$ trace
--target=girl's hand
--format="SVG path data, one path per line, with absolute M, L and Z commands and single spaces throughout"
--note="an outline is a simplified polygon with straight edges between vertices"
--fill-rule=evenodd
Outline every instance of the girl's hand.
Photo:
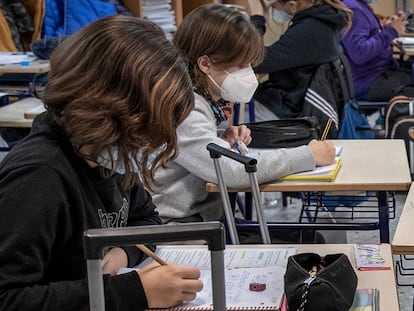
M 185 301 L 190 301 L 196 299 L 196 293 L 201 291 L 203 287 L 203 282 L 199 279 L 200 275 L 200 270 L 193 267 L 180 266 L 175 264 L 160 265 L 154 262 L 137 271 L 143 285 L 149 308 L 166 308 L 176 306 Z
M 127 267 L 128 265 L 128 258 L 126 253 L 123 249 L 118 247 L 114 247 L 109 250 L 105 255 L 102 261 L 102 270 L 104 274 L 108 274 L 115 275 L 117 274 L 120 268 Z
M 250 143 L 252 139 L 250 135 L 251 133 L 250 129 L 245 125 L 240 125 L 242 126 L 231 126 L 226 129 L 223 134 L 222 137 L 225 141 L 226 140 L 232 147 L 235 142 L 236 141 L 240 140 L 246 144 L 246 145 L 250 144 Z
M 397 13 L 392 16 L 387 20 L 386 25 L 394 28 L 397 32 L 399 36 L 401 36 L 405 33 L 406 29 L 407 22 L 405 13 L 403 11 L 399 10 Z
M 335 148 L 332 142 L 328 141 L 322 141 L 312 140 L 308 145 L 314 157 L 316 164 L 316 166 L 322 166 L 329 165 L 333 163 L 335 159 Z

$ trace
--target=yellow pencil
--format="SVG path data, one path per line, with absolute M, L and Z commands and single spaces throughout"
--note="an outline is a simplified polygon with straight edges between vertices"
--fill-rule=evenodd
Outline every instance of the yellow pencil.
M 321 137 L 321 141 L 324 141 L 326 138 L 330 129 L 332 122 L 332 118 L 329 118 L 327 122 Z
M 167 265 L 167 262 L 166 262 L 160 258 L 153 252 L 147 247 L 143 244 L 136 244 L 136 247 L 146 254 L 147 255 L 156 261 L 161 265 Z

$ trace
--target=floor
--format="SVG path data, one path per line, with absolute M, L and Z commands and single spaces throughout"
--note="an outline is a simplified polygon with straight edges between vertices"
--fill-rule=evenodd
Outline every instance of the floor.
M 266 219 L 277 221 L 297 221 L 302 205 L 302 201 L 298 199 L 288 199 L 288 207 L 282 207 L 281 193 L 267 193 L 262 196 L 262 201 L 265 208 Z M 378 231 L 325 231 L 323 234 L 326 240 L 326 243 L 375 243 L 379 242 L 379 235 Z M 414 290 L 412 285 L 409 286 L 399 286 L 398 289 L 400 305 L 400 311 L 413 311 L 413 304 Z M 397 223 L 403 207 L 406 195 L 405 193 L 397 193 L 395 196 L 396 200 L 395 207 L 395 218 L 390 220 L 390 228 L 391 240 L 396 228 Z M 414 276 L 400 276 L 399 279 L 401 284 L 414 284 Z M 330 216 L 327 212 L 326 214 L 330 217 L 332 215 L 333 219 L 341 212 L 332 211 Z M 408 267 L 414 267 L 414 262 L 410 264 L 410 263 L 404 260 L 404 265 Z M 398 255 L 393 257 L 395 262 L 400 259 Z M 386 311 L 398 311 L 396 310 L 383 310 Z M 337 217 L 343 217 L 342 213 Z

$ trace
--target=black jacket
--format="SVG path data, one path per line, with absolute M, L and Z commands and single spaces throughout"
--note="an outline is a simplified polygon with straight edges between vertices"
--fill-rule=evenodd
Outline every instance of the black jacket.
M 266 48 L 265 58 L 261 64 L 255 68 L 256 73 L 269 73 L 269 80 L 261 84 L 256 92 L 254 98 L 274 112 L 277 116 L 283 118 L 302 116 L 302 110 L 304 97 L 313 75 L 319 65 L 338 59 L 343 54 L 340 42 L 341 31 L 345 24 L 345 17 L 342 12 L 326 4 L 313 6 L 295 15 L 285 33 L 274 43 Z M 265 32 L 265 19 L 261 16 L 252 16 L 252 21 L 261 32 Z
M 86 268 L 82 243 L 82 236 L 85 229 L 95 228 L 158 224 L 160 220 L 148 193 L 143 187 L 138 185 L 127 191 L 122 188 L 119 176 L 103 178 L 83 160 L 75 154 L 67 137 L 46 112 L 38 116 L 34 121 L 31 134 L 15 147 L 0 164 L 0 279 L 0 310 L 89 310 Z M 147 306 L 146 297 L 139 278 L 135 271 L 127 274 L 113 277 L 104 275 L 104 284 L 107 310 L 144 310 Z M 128 249 L 129 266 L 133 266 L 143 259 L 143 254 L 133 247 Z

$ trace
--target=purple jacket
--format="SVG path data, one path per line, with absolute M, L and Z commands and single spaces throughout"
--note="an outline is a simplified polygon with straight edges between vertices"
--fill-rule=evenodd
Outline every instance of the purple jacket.
M 392 68 L 399 67 L 392 54 L 392 40 L 398 36 L 397 32 L 394 28 L 387 26 L 382 26 L 372 10 L 363 0 L 342 0 L 344 4 L 353 11 L 353 17 L 352 26 L 342 39 L 342 46 L 350 64 L 355 89 L 355 93 L 357 98 L 364 96 L 372 82 L 383 73 Z

